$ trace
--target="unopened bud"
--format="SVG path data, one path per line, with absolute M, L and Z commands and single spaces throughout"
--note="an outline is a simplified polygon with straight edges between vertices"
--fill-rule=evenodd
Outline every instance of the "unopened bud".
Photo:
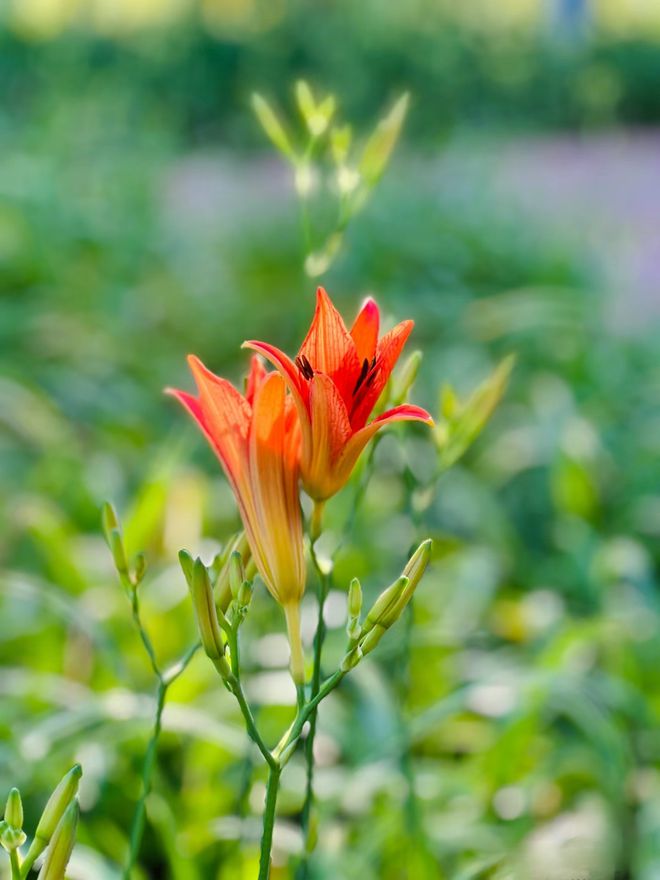
M 294 159 L 294 151 L 284 128 L 277 116 L 270 106 L 261 95 L 255 92 L 252 96 L 252 105 L 255 113 L 262 127 L 269 138 L 276 148 L 290 159 Z
M 64 776 L 52 793 L 43 811 L 35 833 L 33 846 L 38 842 L 42 843 L 41 850 L 47 845 L 65 811 L 77 793 L 82 772 L 81 764 L 75 764 Z
M 15 787 L 10 790 L 6 803 L 4 815 L 4 819 L 11 826 L 18 829 L 22 828 L 23 822 L 23 809 L 22 802 L 19 790 Z
M 4 820 L 0 822 L 0 844 L 7 852 L 11 852 L 19 848 L 26 841 L 26 836 L 22 829 L 23 821 L 23 808 L 20 793 L 17 788 L 12 788 L 9 793 L 6 803 L 4 815 Z
M 411 353 L 405 362 L 397 375 L 393 377 L 391 392 L 391 403 L 396 406 L 403 404 L 406 400 L 411 389 L 417 377 L 423 356 L 421 350 L 416 350 Z
M 362 653 L 362 656 L 365 656 L 375 648 L 387 630 L 380 625 L 376 625 L 367 634 L 360 644 L 360 649 Z
M 102 521 L 102 527 L 108 543 L 110 543 L 110 533 L 114 530 L 121 531 L 120 522 L 113 505 L 108 502 L 105 502 L 102 507 L 101 515 Z
M 245 575 L 243 563 L 241 555 L 238 551 L 234 550 L 231 554 L 229 561 L 229 580 L 231 593 L 234 598 L 237 598 L 241 587 L 245 579 Z
M 349 586 L 348 599 L 348 612 L 350 618 L 359 618 L 362 608 L 362 603 L 363 599 L 361 586 L 360 582 L 357 578 L 353 578 Z
M 189 588 L 192 586 L 192 582 L 194 565 L 194 561 L 191 555 L 185 550 L 180 550 L 178 556 L 180 565 Z
M 345 655 L 341 663 L 341 670 L 344 672 L 348 672 L 356 666 L 362 658 L 363 654 L 360 647 L 356 646 Z
M 402 592 L 408 583 L 408 577 L 402 576 L 397 579 L 392 585 L 382 592 L 368 613 L 366 620 L 362 628 L 363 633 L 369 632 L 374 626 L 379 625 L 391 609 L 395 607 Z
M 198 557 L 194 563 L 190 589 L 196 618 L 203 648 L 207 654 L 214 662 L 224 657 L 224 646 L 210 579 L 206 567 Z
M 144 553 L 140 552 L 135 556 L 134 572 L 135 582 L 140 583 L 144 577 L 146 570 L 146 561 Z
M 423 575 L 430 560 L 432 552 L 432 540 L 429 538 L 421 543 L 405 567 L 402 574 L 410 580 L 414 588 L 417 586 Z
M 117 571 L 122 576 L 127 577 L 129 573 L 128 566 L 128 562 L 122 536 L 119 530 L 115 528 L 109 533 L 108 540 L 109 546 L 113 559 L 114 564 Z
M 253 585 L 251 581 L 244 580 L 240 587 L 237 599 L 238 603 L 241 608 L 247 608 L 251 601 L 253 593 Z
M 38 876 L 38 880 L 64 880 L 66 869 L 73 850 L 79 815 L 79 804 L 75 798 L 66 809 L 53 834 L 44 863 Z
M 250 580 L 255 576 L 256 570 L 252 559 L 250 550 L 245 533 L 241 532 L 232 539 L 221 556 L 221 564 L 215 583 L 216 604 L 219 609 L 226 611 L 233 597 L 230 578 L 232 557 L 235 552 L 239 554 L 245 571 L 243 577 Z

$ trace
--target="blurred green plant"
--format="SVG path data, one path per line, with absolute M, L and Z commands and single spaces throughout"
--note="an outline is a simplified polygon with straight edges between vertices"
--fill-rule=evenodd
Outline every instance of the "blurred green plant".
M 270 105 L 258 92 L 252 95 L 253 109 L 266 135 L 293 171 L 295 191 L 299 201 L 304 243 L 304 270 L 312 279 L 326 273 L 340 252 L 345 232 L 350 222 L 363 208 L 367 199 L 385 171 L 402 130 L 409 102 L 408 94 L 402 95 L 369 135 L 362 146 L 354 147 L 351 125 L 336 122 L 337 98 L 331 94 L 317 101 L 308 82 L 299 79 L 295 88 L 297 107 L 304 124 L 304 133 L 301 147 L 296 146 L 293 138 Z M 332 202 L 336 208 L 333 220 Z

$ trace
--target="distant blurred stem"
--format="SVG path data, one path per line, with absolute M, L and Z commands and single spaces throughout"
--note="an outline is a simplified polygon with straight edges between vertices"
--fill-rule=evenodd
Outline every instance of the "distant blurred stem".
M 152 734 L 148 744 L 144 760 L 142 774 L 142 791 L 136 806 L 131 827 L 129 854 L 123 874 L 124 880 L 130 880 L 131 874 L 137 860 L 144 830 L 146 803 L 151 787 L 152 779 L 161 727 L 162 715 L 165 703 L 168 687 L 158 672 L 159 682 L 157 696 L 156 712 Z

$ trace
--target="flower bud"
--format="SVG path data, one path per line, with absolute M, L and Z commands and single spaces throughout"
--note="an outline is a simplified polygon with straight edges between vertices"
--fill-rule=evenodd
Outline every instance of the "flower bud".
M 81 764 L 75 764 L 62 779 L 52 793 L 43 811 L 36 830 L 31 850 L 37 842 L 41 842 L 41 852 L 50 840 L 57 826 L 65 811 L 77 793 L 82 772 Z
M 253 586 L 252 581 L 244 580 L 240 587 L 237 599 L 238 603 L 241 608 L 247 608 L 251 601 L 253 593 Z
M 363 654 L 360 647 L 356 646 L 345 655 L 341 663 L 340 667 L 343 672 L 348 672 L 356 666 L 362 658 Z
M 389 587 L 381 593 L 368 613 L 368 614 L 362 629 L 363 634 L 368 633 L 374 626 L 379 625 L 389 611 L 396 606 L 398 600 L 408 581 L 407 577 L 401 576 Z
M 146 561 L 144 553 L 141 552 L 137 554 L 135 559 L 134 574 L 136 584 L 140 583 L 144 577 L 146 570 Z
M 109 534 L 109 546 L 113 559 L 114 564 L 117 571 L 122 577 L 128 577 L 129 573 L 127 556 L 123 541 L 122 535 L 118 529 L 113 529 Z
M 229 541 L 225 550 L 221 555 L 221 564 L 215 583 L 216 604 L 219 609 L 226 611 L 233 597 L 230 577 L 232 556 L 235 552 L 240 555 L 244 569 L 244 578 L 251 580 L 257 571 L 251 556 L 251 552 L 244 532 L 241 532 Z
M 104 502 L 101 512 L 102 526 L 108 545 L 110 542 L 110 533 L 114 530 L 121 531 L 120 521 L 112 504 L 108 502 Z
M 376 625 L 367 634 L 360 644 L 360 650 L 363 656 L 365 656 L 375 648 L 385 634 L 386 628 L 380 625 Z
M 191 555 L 187 551 L 183 549 L 179 551 L 178 557 L 180 565 L 189 588 L 191 587 L 192 583 L 194 565 L 194 561 Z
M 234 550 L 231 554 L 229 561 L 229 583 L 232 596 L 236 599 L 240 591 L 242 585 L 245 580 L 245 576 L 243 563 L 241 555 L 238 551 Z
M 64 880 L 66 870 L 75 842 L 75 838 L 79 815 L 79 804 L 75 798 L 66 809 L 52 836 L 45 860 L 38 876 L 38 880 Z
M 290 159 L 295 158 L 295 154 L 288 137 L 280 121 L 270 106 L 261 95 L 255 92 L 252 96 L 252 107 L 260 123 L 266 134 L 277 149 Z
M 194 562 L 190 588 L 193 605 L 203 648 L 208 656 L 215 662 L 224 657 L 224 646 L 210 579 L 206 567 L 198 557 Z
M 23 821 L 23 809 L 22 802 L 19 790 L 15 787 L 10 790 L 6 803 L 4 817 L 7 823 L 14 828 L 22 829 Z
M 0 824 L 0 845 L 8 852 L 12 852 L 21 846 L 26 841 L 26 836 L 22 829 L 23 821 L 23 808 L 20 793 L 17 788 L 12 788 L 9 793 L 6 803 L 4 815 L 4 820 Z
M 349 586 L 348 601 L 348 610 L 350 618 L 359 618 L 361 612 L 363 599 L 361 586 L 360 582 L 357 578 L 353 578 Z

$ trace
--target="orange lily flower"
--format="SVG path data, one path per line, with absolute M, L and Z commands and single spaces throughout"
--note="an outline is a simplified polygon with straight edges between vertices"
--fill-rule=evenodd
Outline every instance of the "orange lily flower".
M 267 374 L 258 356 L 253 356 L 244 397 L 226 380 L 213 374 L 194 356 L 189 356 L 188 362 L 199 391 L 198 398 L 180 390 L 167 389 L 186 408 L 200 427 L 218 457 L 235 496 L 256 567 L 270 592 L 284 609 L 291 648 L 291 670 L 296 683 L 304 683 L 304 660 L 301 642 L 299 608 L 306 581 L 301 511 L 298 490 L 300 447 L 300 431 L 295 408 L 282 378 L 276 373 Z
M 297 407 L 302 430 L 301 474 L 305 491 L 316 501 L 321 503 L 336 493 L 347 481 L 360 454 L 369 440 L 380 428 L 395 421 L 412 420 L 433 424 L 429 413 L 419 407 L 407 404 L 388 410 L 367 423 L 412 330 L 413 322 L 407 319 L 379 339 L 380 312 L 372 298 L 365 302 L 350 331 L 324 289 L 319 286 L 315 314 L 309 331 L 294 362 L 275 346 L 255 340 L 245 341 L 244 346 L 256 350 L 273 363 L 287 382 Z

